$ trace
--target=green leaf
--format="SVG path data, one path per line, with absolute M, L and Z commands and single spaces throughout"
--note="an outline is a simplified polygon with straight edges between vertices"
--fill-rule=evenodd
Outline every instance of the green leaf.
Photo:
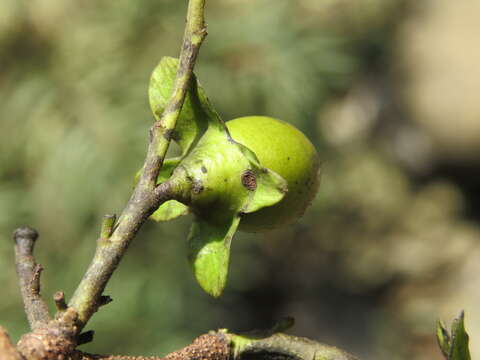
M 458 318 L 453 320 L 450 335 L 443 322 L 439 321 L 437 324 L 437 338 L 440 349 L 446 360 L 471 360 L 468 343 L 469 343 L 469 337 L 464 326 L 464 312 L 462 311 Z
M 439 346 L 443 354 L 447 359 L 450 351 L 450 349 L 451 341 L 450 336 L 443 321 L 438 321 L 437 324 L 437 333 L 436 333 Z
M 162 204 L 149 218 L 158 222 L 172 220 L 178 217 L 188 214 L 189 210 L 187 206 L 175 200 L 171 200 Z
M 205 130 L 207 123 L 205 116 L 201 107 L 196 99 L 192 99 L 193 94 L 191 84 L 187 92 L 186 97 L 173 134 L 173 140 L 177 142 L 182 150 L 182 155 L 186 154 L 197 137 Z M 153 72 L 151 78 L 148 92 L 151 109 L 156 119 L 160 120 L 162 114 L 173 91 L 173 88 L 179 63 L 178 59 L 170 57 L 163 57 Z M 197 81 L 193 75 L 191 82 L 192 84 Z
M 186 154 L 192 146 L 206 130 L 209 123 L 214 124 L 218 126 L 222 121 L 208 99 L 203 89 L 196 79 L 194 74 L 187 92 L 186 97 L 173 134 L 173 140 L 177 142 L 182 150 L 182 157 Z M 178 59 L 170 57 L 164 57 L 153 71 L 150 82 L 149 91 L 149 100 L 152 111 L 156 119 L 160 120 L 162 114 L 173 91 L 173 87 L 179 63 Z
M 465 330 L 464 323 L 464 314 L 463 310 L 459 317 L 454 320 L 452 324 L 451 335 L 451 344 L 449 360 L 471 360 L 468 344 L 469 342 L 469 337 Z
M 240 217 L 236 215 L 232 217 L 230 222 L 225 222 L 221 224 L 216 224 L 209 222 L 197 217 L 193 223 L 189 237 L 188 249 L 188 257 L 195 276 L 199 284 L 206 292 L 214 297 L 220 296 L 226 285 L 228 272 L 230 249 L 231 241 L 240 221 Z

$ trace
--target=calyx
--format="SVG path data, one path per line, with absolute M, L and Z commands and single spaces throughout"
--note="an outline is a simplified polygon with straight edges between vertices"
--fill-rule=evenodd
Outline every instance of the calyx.
M 281 201 L 287 191 L 287 182 L 279 175 L 260 164 L 255 153 L 243 145 L 234 141 L 223 121 L 213 107 L 195 76 L 193 76 L 176 127 L 170 135 L 181 148 L 181 156 L 165 160 L 157 181 L 161 183 L 167 180 L 172 184 L 176 199 L 165 202 L 150 217 L 157 221 L 167 221 L 192 211 L 195 217 L 188 239 L 189 249 L 188 258 L 196 278 L 202 288 L 211 295 L 216 297 L 220 295 L 225 287 L 227 279 L 231 241 L 240 223 L 242 214 L 251 213 Z M 150 107 L 158 121 L 173 90 L 173 85 L 178 67 L 178 59 L 164 56 L 152 74 L 149 90 Z

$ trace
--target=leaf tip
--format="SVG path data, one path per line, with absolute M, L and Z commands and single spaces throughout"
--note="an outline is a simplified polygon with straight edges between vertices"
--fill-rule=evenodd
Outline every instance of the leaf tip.
M 226 274 L 219 273 L 215 273 L 205 274 L 205 268 L 196 268 L 194 263 L 192 263 L 192 268 L 197 282 L 204 291 L 208 294 L 214 298 L 219 298 L 222 294 L 226 286 L 227 278 Z

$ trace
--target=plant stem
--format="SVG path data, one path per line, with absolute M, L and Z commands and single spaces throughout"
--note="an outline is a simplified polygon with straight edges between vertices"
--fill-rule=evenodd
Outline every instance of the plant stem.
M 180 55 L 180 61 L 173 92 L 165 109 L 159 121 L 155 122 L 150 131 L 150 141 L 141 176 L 127 205 L 108 239 L 102 239 L 98 242 L 95 255 L 86 273 L 81 281 L 68 306 L 73 307 L 78 313 L 78 332 L 82 329 L 93 314 L 101 304 L 101 296 L 109 280 L 129 245 L 146 219 L 164 202 L 174 197 L 170 184 L 166 182 L 157 186 L 157 178 L 169 146 L 170 140 L 182 107 L 198 53 L 206 33 L 204 21 L 204 12 L 205 0 L 190 0 L 188 8 L 186 25 L 183 43 Z
M 248 335 L 240 335 L 230 334 L 231 344 L 233 356 L 231 360 L 267 359 L 271 358 L 273 359 L 308 360 L 359 360 L 353 356 L 335 347 L 327 345 L 305 338 L 292 336 L 281 333 L 275 333 L 268 336 Z
M 50 319 L 48 308 L 46 304 L 40 295 L 40 274 L 42 270 L 41 265 L 37 264 L 33 256 L 34 246 L 38 236 L 37 230 L 27 227 L 23 227 L 16 230 L 13 235 L 15 244 L 16 268 L 25 310 L 31 329 L 33 330 L 48 323 Z
M 359 360 L 355 357 L 337 348 L 304 338 L 291 336 L 281 333 L 276 333 L 265 336 L 252 336 L 238 335 L 221 331 L 202 335 L 189 345 L 164 357 L 154 356 L 149 357 L 139 356 L 106 355 L 90 354 L 82 352 L 77 352 L 77 358 L 84 360 L 260 360 L 276 360 L 280 359 L 289 360 Z

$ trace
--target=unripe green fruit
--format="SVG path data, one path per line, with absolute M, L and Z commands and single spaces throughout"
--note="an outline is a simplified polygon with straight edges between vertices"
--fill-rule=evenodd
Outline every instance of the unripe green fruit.
M 259 232 L 290 223 L 301 217 L 317 193 L 319 182 L 320 161 L 315 148 L 304 134 L 292 125 L 274 118 L 261 116 L 247 116 L 228 121 L 226 124 L 233 139 L 251 149 L 257 156 L 261 165 L 272 170 L 282 176 L 288 182 L 288 191 L 284 198 L 278 203 L 255 212 L 243 215 L 240 224 L 240 230 L 251 232 Z

